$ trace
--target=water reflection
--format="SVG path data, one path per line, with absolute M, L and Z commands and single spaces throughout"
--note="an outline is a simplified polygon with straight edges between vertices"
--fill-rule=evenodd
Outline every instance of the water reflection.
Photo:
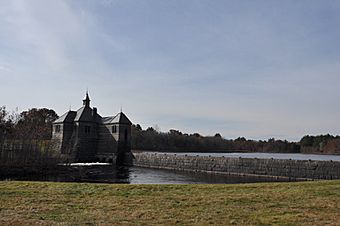
M 226 175 L 179 171 L 159 169 L 155 169 L 138 167 L 115 167 L 111 165 L 75 165 L 73 166 L 61 166 L 59 172 L 49 173 L 45 172 L 37 175 L 25 175 L 8 177 L 1 179 L 19 180 L 42 181 L 73 182 L 113 183 L 136 184 L 220 184 L 228 184 L 247 183 L 281 181 L 289 181 L 286 179 L 281 179 L 257 177 Z
M 154 169 L 137 167 L 133 167 L 130 172 L 130 183 L 135 184 L 226 184 L 249 183 L 261 182 L 278 181 L 289 181 L 287 180 L 280 180 L 272 178 L 256 177 L 252 177 L 228 175 L 216 174 L 197 172 L 178 171 L 159 169 Z

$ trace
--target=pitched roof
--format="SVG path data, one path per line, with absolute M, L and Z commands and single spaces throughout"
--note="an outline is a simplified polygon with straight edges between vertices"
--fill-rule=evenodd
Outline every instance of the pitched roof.
M 132 125 L 132 123 L 128 118 L 123 112 L 121 112 L 117 114 L 114 119 L 113 122 L 116 122 L 122 124 L 127 124 Z
M 83 121 L 94 122 L 101 123 L 101 121 L 102 117 L 97 113 L 95 113 L 96 114 L 94 118 L 94 116 L 94 110 L 89 107 L 85 106 L 84 106 L 79 109 L 78 109 L 76 113 L 77 113 L 75 119 L 74 117 L 74 121 Z
M 54 123 L 64 123 L 64 122 L 68 123 L 73 122 L 77 114 L 77 112 L 73 111 L 68 111 L 56 120 L 55 119 Z
M 111 116 L 107 117 L 102 117 L 101 122 L 103 124 L 110 124 L 112 120 L 114 117 L 115 116 Z
M 114 116 L 105 117 L 101 117 L 97 112 L 94 118 L 93 114 L 97 111 L 87 106 L 83 106 L 76 111 L 69 111 L 64 114 L 59 118 L 52 123 L 68 123 L 80 121 L 87 122 L 95 122 L 101 124 L 123 124 L 132 125 L 132 123 L 131 122 L 123 112 L 121 112 Z
M 88 107 L 85 106 L 81 107 L 81 108 L 77 110 L 77 114 L 74 120 L 75 121 L 93 121 L 92 113 L 92 109 Z
M 124 124 L 132 125 L 132 123 L 131 122 L 123 112 L 118 113 L 116 116 L 107 117 L 103 117 L 102 119 L 102 123 L 105 124 L 111 124 L 115 123 Z

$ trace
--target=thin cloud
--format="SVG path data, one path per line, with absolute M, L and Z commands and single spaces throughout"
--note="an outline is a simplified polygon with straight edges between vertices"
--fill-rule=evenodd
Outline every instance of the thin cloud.
M 158 124 L 162 129 L 177 128 L 186 131 L 213 135 L 215 130 L 225 136 L 242 136 L 254 138 L 269 137 L 297 139 L 306 133 L 340 132 L 339 119 L 340 107 L 336 97 L 340 95 L 339 85 L 340 40 L 340 4 L 334 1 L 297 1 L 271 2 L 258 0 L 251 2 L 221 1 L 145 1 L 141 2 L 108 0 L 96 1 L 80 1 L 12 0 L 0 7 L 0 75 L 3 79 L 0 91 L 0 101 L 13 109 L 18 106 L 20 110 L 40 106 L 49 106 L 61 114 L 70 106 L 80 106 L 84 90 L 89 87 L 93 101 L 103 115 L 115 114 L 121 103 L 134 122 L 147 126 Z M 12 92 L 16 86 L 16 95 L 11 96 L 5 95 Z M 22 102 L 22 95 L 29 101 Z
M 9 72 L 13 71 L 12 70 L 9 66 L 5 65 L 0 65 L 0 71 Z

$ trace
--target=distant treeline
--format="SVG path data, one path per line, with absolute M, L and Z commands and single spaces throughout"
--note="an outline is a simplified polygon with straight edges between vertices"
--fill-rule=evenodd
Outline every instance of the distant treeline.
M 336 154 L 340 154 L 340 136 L 335 136 L 328 134 L 327 135 L 311 136 L 307 135 L 302 138 L 299 143 L 300 145 L 300 152 L 303 153 L 315 153 Z
M 233 152 L 237 151 L 244 152 L 265 152 L 288 153 L 336 153 L 340 154 L 340 137 L 331 135 L 305 136 L 298 142 L 290 142 L 286 140 L 277 140 L 273 138 L 266 140 L 251 140 L 241 137 L 233 140 L 223 138 L 218 132 L 213 136 L 203 136 L 197 133 L 189 134 L 183 133 L 177 130 L 173 129 L 168 132 L 160 132 L 151 127 L 144 130 L 138 124 L 132 126 L 132 149 L 137 150 L 162 151 L 189 152 Z M 10 158 L 17 155 L 27 156 L 20 161 L 27 162 L 33 161 L 28 156 L 37 156 L 40 152 L 42 156 L 51 157 L 52 149 L 51 135 L 52 133 L 52 122 L 59 117 L 54 110 L 45 108 L 39 109 L 34 108 L 20 113 L 15 112 L 9 113 L 5 107 L 0 107 L 0 162 L 6 158 L 8 162 Z M 11 147 L 16 147 L 15 151 L 10 151 Z M 46 156 L 46 152 L 51 153 Z
M 187 152 L 233 152 L 237 151 L 242 152 L 264 152 L 287 153 L 340 153 L 340 140 L 339 136 L 326 135 L 312 136 L 304 136 L 300 142 L 290 142 L 286 140 L 276 140 L 272 138 L 268 140 L 262 140 L 258 141 L 254 140 L 250 140 L 242 137 L 232 140 L 233 139 L 225 139 L 218 133 L 213 136 L 203 136 L 197 133 L 191 134 L 187 134 L 173 129 L 168 132 L 160 132 L 151 127 L 144 130 L 138 124 L 132 126 L 132 149 L 137 150 L 162 151 Z

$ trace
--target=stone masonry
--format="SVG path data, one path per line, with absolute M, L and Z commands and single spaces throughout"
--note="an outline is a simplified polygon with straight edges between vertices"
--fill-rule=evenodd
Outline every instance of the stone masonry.
M 189 156 L 170 154 L 139 152 L 134 153 L 134 165 L 137 166 L 190 171 L 198 171 L 242 175 L 256 175 L 273 177 L 280 177 L 300 179 L 340 179 L 340 162 L 330 161 L 289 160 L 275 159 L 240 158 L 218 157 Z

